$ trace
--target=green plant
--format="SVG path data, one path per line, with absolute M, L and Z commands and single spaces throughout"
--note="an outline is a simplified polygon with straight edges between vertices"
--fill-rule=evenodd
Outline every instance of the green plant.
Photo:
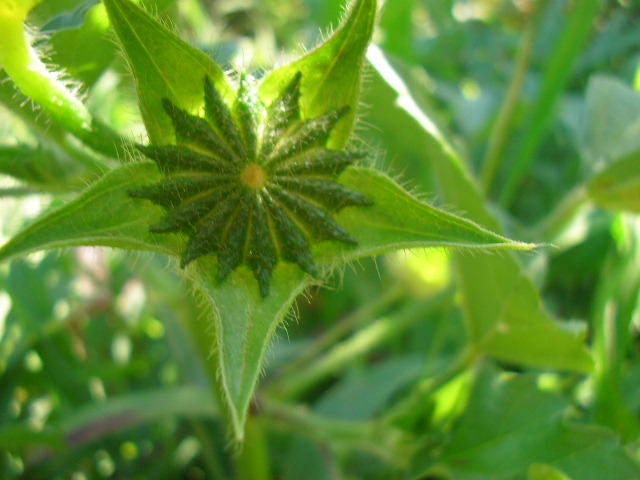
M 431 102 L 418 96 L 426 85 L 400 64 L 417 62 L 409 27 L 415 9 L 427 9 L 436 20 L 438 8 L 411 1 L 388 3 L 382 17 L 383 47 L 398 58 L 396 67 L 377 46 L 369 47 L 381 6 L 374 0 L 353 0 L 338 28 L 311 51 L 270 71 L 228 75 L 210 56 L 190 45 L 132 0 L 81 3 L 49 40 L 57 49 L 52 58 L 91 90 L 91 102 L 102 103 L 104 118 L 117 87 L 101 85 L 112 71 L 124 70 L 105 34 L 110 25 L 134 82 L 145 140 L 124 133 L 133 123 L 98 120 L 56 68 L 45 65 L 23 25 L 34 4 L 0 0 L 0 63 L 19 91 L 41 109 L 35 114 L 11 98 L 13 85 L 5 82 L 0 100 L 26 123 L 38 146 L 7 146 L 0 156 L 1 171 L 23 182 L 6 195 L 42 192 L 63 200 L 14 235 L 0 250 L 0 260 L 15 259 L 48 248 L 95 246 L 160 253 L 133 267 L 118 253 L 88 281 L 107 297 L 55 303 L 55 299 L 72 298 L 77 267 L 93 270 L 81 257 L 67 263 L 50 256 L 32 266 L 16 260 L 8 268 L 5 282 L 11 304 L 10 319 L 23 326 L 4 339 L 7 402 L 21 416 L 20 385 L 9 375 L 24 368 L 71 373 L 68 386 L 56 386 L 54 429 L 36 429 L 4 417 L 0 440 L 9 451 L 3 461 L 6 475 L 66 475 L 98 440 L 118 443 L 123 463 L 95 460 L 95 475 L 144 476 L 154 451 L 193 452 L 171 468 L 178 475 L 224 478 L 333 478 L 508 478 L 632 478 L 640 473 L 634 443 L 638 430 L 632 395 L 621 390 L 634 376 L 637 355 L 630 351 L 640 283 L 636 268 L 638 228 L 630 216 L 608 217 L 596 204 L 615 210 L 638 210 L 638 145 L 627 127 L 638 120 L 630 108 L 603 124 L 605 105 L 637 102 L 638 94 L 610 79 L 594 76 L 588 89 L 588 136 L 580 148 L 592 165 L 567 194 L 536 208 L 515 194 L 534 158 L 569 75 L 561 66 L 575 62 L 601 8 L 599 1 L 582 2 L 558 27 L 559 46 L 554 50 L 531 115 L 510 146 L 508 132 L 518 130 L 518 97 L 533 61 L 533 39 L 561 2 L 543 2 L 522 18 L 529 23 L 514 79 L 491 134 L 467 135 L 471 157 L 490 145 L 481 165 L 482 191 L 443 128 L 436 125 Z M 589 352 L 583 328 L 553 320 L 541 303 L 560 291 L 531 280 L 539 261 L 552 262 L 547 279 L 562 279 L 566 273 L 555 264 L 574 247 L 563 235 L 587 206 L 617 231 L 610 251 L 591 307 L 592 343 Z M 382 274 L 389 286 L 365 284 L 379 296 L 361 293 L 343 265 L 393 251 L 447 246 L 457 280 L 424 285 L 403 266 L 397 274 L 385 259 Z M 313 296 L 334 295 L 337 305 L 359 295 L 361 307 L 316 339 L 294 337 L 291 344 L 302 348 L 291 356 L 273 339 L 298 296 L 311 287 Z M 375 99 L 367 115 L 383 131 L 383 149 L 407 162 L 407 173 L 464 216 L 418 199 L 371 164 L 374 154 L 366 139 L 353 139 L 366 67 L 370 76 L 365 96 Z M 140 358 L 156 389 L 150 390 L 143 376 L 93 365 L 86 372 L 53 352 L 91 346 L 84 357 L 100 359 L 104 336 L 111 339 L 112 357 L 135 368 L 126 344 L 148 348 L 165 338 L 176 359 Z M 180 442 L 161 429 L 153 433 L 150 453 L 124 438 L 126 431 L 178 415 L 189 420 L 169 428 Z M 76 347 L 50 345 L 61 329 L 73 331 L 87 314 L 115 322 L 122 336 L 94 323 L 83 327 Z M 36 281 L 54 262 L 60 292 L 35 309 L 25 294 L 27 288 L 46 293 L 46 278 Z M 84 381 L 108 386 L 108 392 L 90 391 L 105 404 L 93 406 L 77 392 Z M 176 18 L 189 17 L 193 30 L 206 15 L 200 2 L 190 1 Z M 341 274 L 346 293 L 322 293 L 316 285 L 330 283 Z M 143 291 L 149 298 L 137 313 L 130 312 L 131 291 Z M 560 255 L 547 246 L 524 258 L 514 255 L 537 244 L 559 244 Z M 426 257 L 449 273 L 448 261 L 431 249 Z M 299 302 L 301 326 L 318 315 Z M 50 448 L 68 447 L 71 459 L 53 459 Z M 438 24 L 461 34 L 444 9 Z M 494 196 L 504 208 L 500 217 L 485 206 Z M 82 39 L 89 45 L 72 56 L 65 48 Z M 166 256 L 178 260 L 175 272 L 161 266 Z M 501 235 L 503 229 L 532 243 L 514 242 Z M 568 414 L 571 405 L 580 405 L 587 414 Z M 593 403 L 578 395 L 591 387 Z M 64 411 L 75 404 L 84 408 L 76 415 Z M 384 361 L 374 362 L 374 351 L 382 351 Z M 525 230 L 516 220 L 537 224 Z M 266 1 L 264 14 L 279 3 Z

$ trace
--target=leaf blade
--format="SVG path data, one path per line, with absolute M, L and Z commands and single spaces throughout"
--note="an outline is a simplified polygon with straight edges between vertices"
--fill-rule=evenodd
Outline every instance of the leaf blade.
M 492 369 L 484 368 L 480 373 L 472 390 L 466 410 L 458 421 L 451 441 L 444 449 L 441 456 L 435 461 L 419 454 L 414 468 L 415 479 L 443 465 L 458 480 L 494 479 L 498 480 L 524 477 L 531 464 L 544 463 L 572 478 L 590 480 L 599 480 L 605 471 L 607 479 L 626 480 L 640 475 L 640 466 L 619 444 L 614 434 L 603 427 L 566 422 L 563 414 L 568 406 L 559 395 L 540 390 L 536 384 L 537 378 L 533 375 L 518 375 L 505 378 Z
M 603 207 L 616 211 L 628 211 L 640 213 L 640 150 L 609 164 L 600 172 L 592 177 L 588 184 L 588 191 L 590 198 Z
M 457 272 L 464 298 L 463 308 L 472 346 L 478 353 L 519 364 L 588 372 L 593 368 L 593 362 L 580 336 L 561 327 L 545 312 L 535 286 L 523 273 L 522 268 L 512 256 L 462 255 L 455 253 Z M 397 105 L 406 114 L 405 121 L 422 130 L 423 135 L 414 142 L 419 145 L 421 158 L 433 167 L 436 180 L 442 196 L 449 203 L 465 211 L 466 217 L 498 233 L 501 229 L 497 219 L 490 214 L 474 181 L 463 162 L 440 130 L 415 100 L 403 80 L 390 65 L 379 50 L 372 49 L 368 57 L 379 75 L 378 81 L 386 84 L 386 102 Z M 553 339 L 530 337 L 531 332 L 544 332 L 548 335 L 553 335 Z M 509 344 L 518 345 L 519 349 L 507 348 Z M 483 272 L 479 282 L 478 272 Z M 523 307 L 518 315 L 519 306 Z
M 269 295 L 262 299 L 257 282 L 247 267 L 243 266 L 231 273 L 225 282 L 219 283 L 215 280 L 216 268 L 213 260 L 205 258 L 194 262 L 195 266 L 189 269 L 188 274 L 199 295 L 206 300 L 206 311 L 214 326 L 214 345 L 211 353 L 218 365 L 218 386 L 232 429 L 234 440 L 241 442 L 244 437 L 244 429 L 251 400 L 263 367 L 266 351 L 274 335 L 296 298 L 308 286 L 308 277 L 294 264 L 279 264 L 272 275 Z
M 148 202 L 130 197 L 128 191 L 159 178 L 159 174 L 154 164 L 150 162 L 136 162 L 124 165 L 109 172 L 72 201 L 60 208 L 46 214 L 15 236 L 0 249 L 0 261 L 7 260 L 39 250 L 75 246 L 104 246 L 153 251 L 177 256 L 179 242 L 178 237 L 172 236 L 154 235 L 149 232 L 149 225 L 161 217 L 164 210 Z
M 196 111 L 203 105 L 204 91 L 204 78 L 208 75 L 224 98 L 230 99 L 234 96 L 224 71 L 204 53 L 189 45 L 165 27 L 143 9 L 128 0 L 105 0 L 104 3 L 110 20 L 134 75 L 141 113 L 150 138 L 153 142 L 168 143 L 175 137 L 170 120 L 163 110 L 160 99 L 167 98 L 177 105 L 190 111 Z
M 320 243 L 314 249 L 314 257 L 329 264 L 338 260 L 350 260 L 406 248 L 437 247 L 511 249 L 529 250 L 536 246 L 512 241 L 463 218 L 432 206 L 416 198 L 403 189 L 383 173 L 367 168 L 348 168 L 340 178 L 344 185 L 362 194 L 374 203 L 368 207 L 346 208 L 336 215 L 336 220 L 358 239 L 358 246 L 351 246 L 335 243 Z
M 356 121 L 356 109 L 359 99 L 363 64 L 367 47 L 371 38 L 377 14 L 377 0 L 358 0 L 353 3 L 342 24 L 328 40 L 298 60 L 272 71 L 262 82 L 259 88 L 260 96 L 267 105 L 274 100 L 280 90 L 292 80 L 298 72 L 302 73 L 301 88 L 301 107 L 304 118 L 315 118 L 335 109 L 348 105 L 351 109 L 340 122 L 332 134 L 328 144 L 329 148 L 338 150 L 344 148 Z

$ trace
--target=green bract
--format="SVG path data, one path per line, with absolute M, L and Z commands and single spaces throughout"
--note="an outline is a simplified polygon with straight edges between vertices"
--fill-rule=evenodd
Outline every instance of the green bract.
M 203 255 L 218 254 L 217 281 L 222 282 L 239 264 L 246 263 L 253 271 L 263 297 L 267 296 L 273 270 L 280 259 L 295 263 L 312 276 L 318 277 L 319 273 L 311 255 L 310 242 L 314 240 L 333 240 L 356 245 L 357 240 L 334 220 L 331 213 L 348 206 L 365 206 L 373 204 L 366 197 L 336 182 L 337 177 L 345 168 L 365 156 L 361 153 L 326 149 L 325 145 L 333 129 L 348 110 L 346 106 L 309 120 L 302 119 L 299 106 L 301 74 L 297 73 L 279 97 L 266 108 L 259 99 L 250 77 L 243 75 L 235 104 L 229 109 L 209 78 L 205 76 L 205 118 L 189 114 L 165 98 L 162 103 L 173 124 L 178 145 L 140 147 L 141 151 L 156 162 L 165 177 L 161 182 L 131 191 L 132 196 L 146 198 L 168 209 L 167 216 L 150 228 L 153 233 L 186 232 L 190 238 L 181 260 L 182 267 Z

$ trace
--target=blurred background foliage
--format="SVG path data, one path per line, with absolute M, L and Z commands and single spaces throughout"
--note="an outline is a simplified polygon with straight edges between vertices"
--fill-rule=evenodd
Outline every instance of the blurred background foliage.
M 640 151 L 640 5 L 634 0 L 578 1 L 560 0 L 388 0 L 375 39 L 423 107 L 439 121 L 498 210 L 511 238 L 556 244 L 523 259 L 550 313 L 568 327 L 585 328 L 596 367 L 594 374 L 534 370 L 491 361 L 454 368 L 468 341 L 449 253 L 439 250 L 405 252 L 359 263 L 336 274 L 328 287 L 309 290 L 273 344 L 258 394 L 261 405 L 248 425 L 247 445 L 239 452 L 229 445 L 218 407 L 211 400 L 207 359 L 198 355 L 188 328 L 196 329 L 205 342 L 208 326 L 199 320 L 197 307 L 165 258 L 90 247 L 35 255 L 0 267 L 0 477 L 8 479 L 270 479 L 564 479 L 639 478 L 640 348 L 640 234 L 638 189 L 621 192 L 593 187 L 595 175 L 612 160 L 628 157 L 626 178 L 638 178 Z M 267 69 L 316 44 L 328 25 L 338 25 L 343 0 L 146 0 L 144 4 L 224 67 Z M 0 241 L 4 242 L 45 209 L 60 205 L 99 173 L 80 144 L 36 111 L 4 81 L 0 83 Z M 43 0 L 29 19 L 46 36 L 35 41 L 83 88 L 90 111 L 126 137 L 140 140 L 144 135 L 131 78 L 111 36 L 108 21 L 97 0 Z M 358 136 L 374 150 L 375 163 L 439 203 L 432 166 L 381 76 L 370 68 L 365 85 Z M 463 444 L 484 445 L 488 437 L 497 441 L 466 464 L 454 461 Z M 577 467 L 551 463 L 562 449 L 577 453 Z M 581 14 L 587 28 L 566 39 L 568 28 Z M 583 199 L 589 187 L 602 193 L 598 208 Z M 408 394 L 424 387 L 430 394 L 407 407 Z M 418 380 L 443 377 L 441 385 L 426 387 Z

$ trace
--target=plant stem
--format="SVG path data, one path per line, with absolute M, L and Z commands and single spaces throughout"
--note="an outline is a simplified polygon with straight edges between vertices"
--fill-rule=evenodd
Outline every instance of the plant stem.
M 487 151 L 483 163 L 481 177 L 483 190 L 487 196 L 491 193 L 492 188 L 504 157 L 504 151 L 510 135 L 513 118 L 524 82 L 531 60 L 533 49 L 536 28 L 534 18 L 529 18 L 523 37 L 523 42 L 518 57 L 514 74 L 502 106 L 488 142 Z
M 368 421 L 353 422 L 328 418 L 317 415 L 304 406 L 296 406 L 276 401 L 269 396 L 260 396 L 257 400 L 259 410 L 265 421 L 270 425 L 276 428 L 314 439 L 315 441 L 335 447 L 342 446 L 360 449 L 371 453 L 391 464 L 401 467 L 406 466 L 411 454 L 412 448 L 406 436 L 397 429 L 387 426 L 380 422 Z
M 236 460 L 236 474 L 235 478 L 239 480 L 269 480 L 270 476 L 269 462 L 267 450 L 267 445 L 262 423 L 262 419 L 254 416 L 249 416 L 246 423 L 245 430 L 245 440 L 241 448 L 240 454 Z
M 619 216 L 617 224 L 621 232 L 611 249 L 596 291 L 593 312 L 593 347 L 596 364 L 594 375 L 594 389 L 595 395 L 592 412 L 593 420 L 617 431 L 626 442 L 638 437 L 640 425 L 636 417 L 628 408 L 621 392 L 621 384 L 627 356 L 632 339 L 630 334 L 632 325 L 637 314 L 638 296 L 640 292 L 640 274 L 637 267 L 640 256 L 640 236 L 637 224 L 632 221 L 626 222 L 623 216 Z
M 574 3 L 573 10 L 567 14 L 567 24 L 548 63 L 548 67 L 543 78 L 541 88 L 535 103 L 523 129 L 525 136 L 518 150 L 514 156 L 514 162 L 506 171 L 507 177 L 499 198 L 502 206 L 508 208 L 512 202 L 520 186 L 522 179 L 530 167 L 553 117 L 554 109 L 558 99 L 568 81 L 572 71 L 572 67 L 589 35 L 594 21 L 601 8 L 602 0 L 582 0 Z
M 54 121 L 96 150 L 111 156 L 116 156 L 121 153 L 122 141 L 115 133 L 94 119 L 73 91 L 61 80 L 59 72 L 51 71 L 40 59 L 37 51 L 31 46 L 25 30 L 25 22 L 28 13 L 40 0 L 33 0 L 22 2 L 15 0 L 0 0 L 0 64 L 23 94 L 41 106 Z

